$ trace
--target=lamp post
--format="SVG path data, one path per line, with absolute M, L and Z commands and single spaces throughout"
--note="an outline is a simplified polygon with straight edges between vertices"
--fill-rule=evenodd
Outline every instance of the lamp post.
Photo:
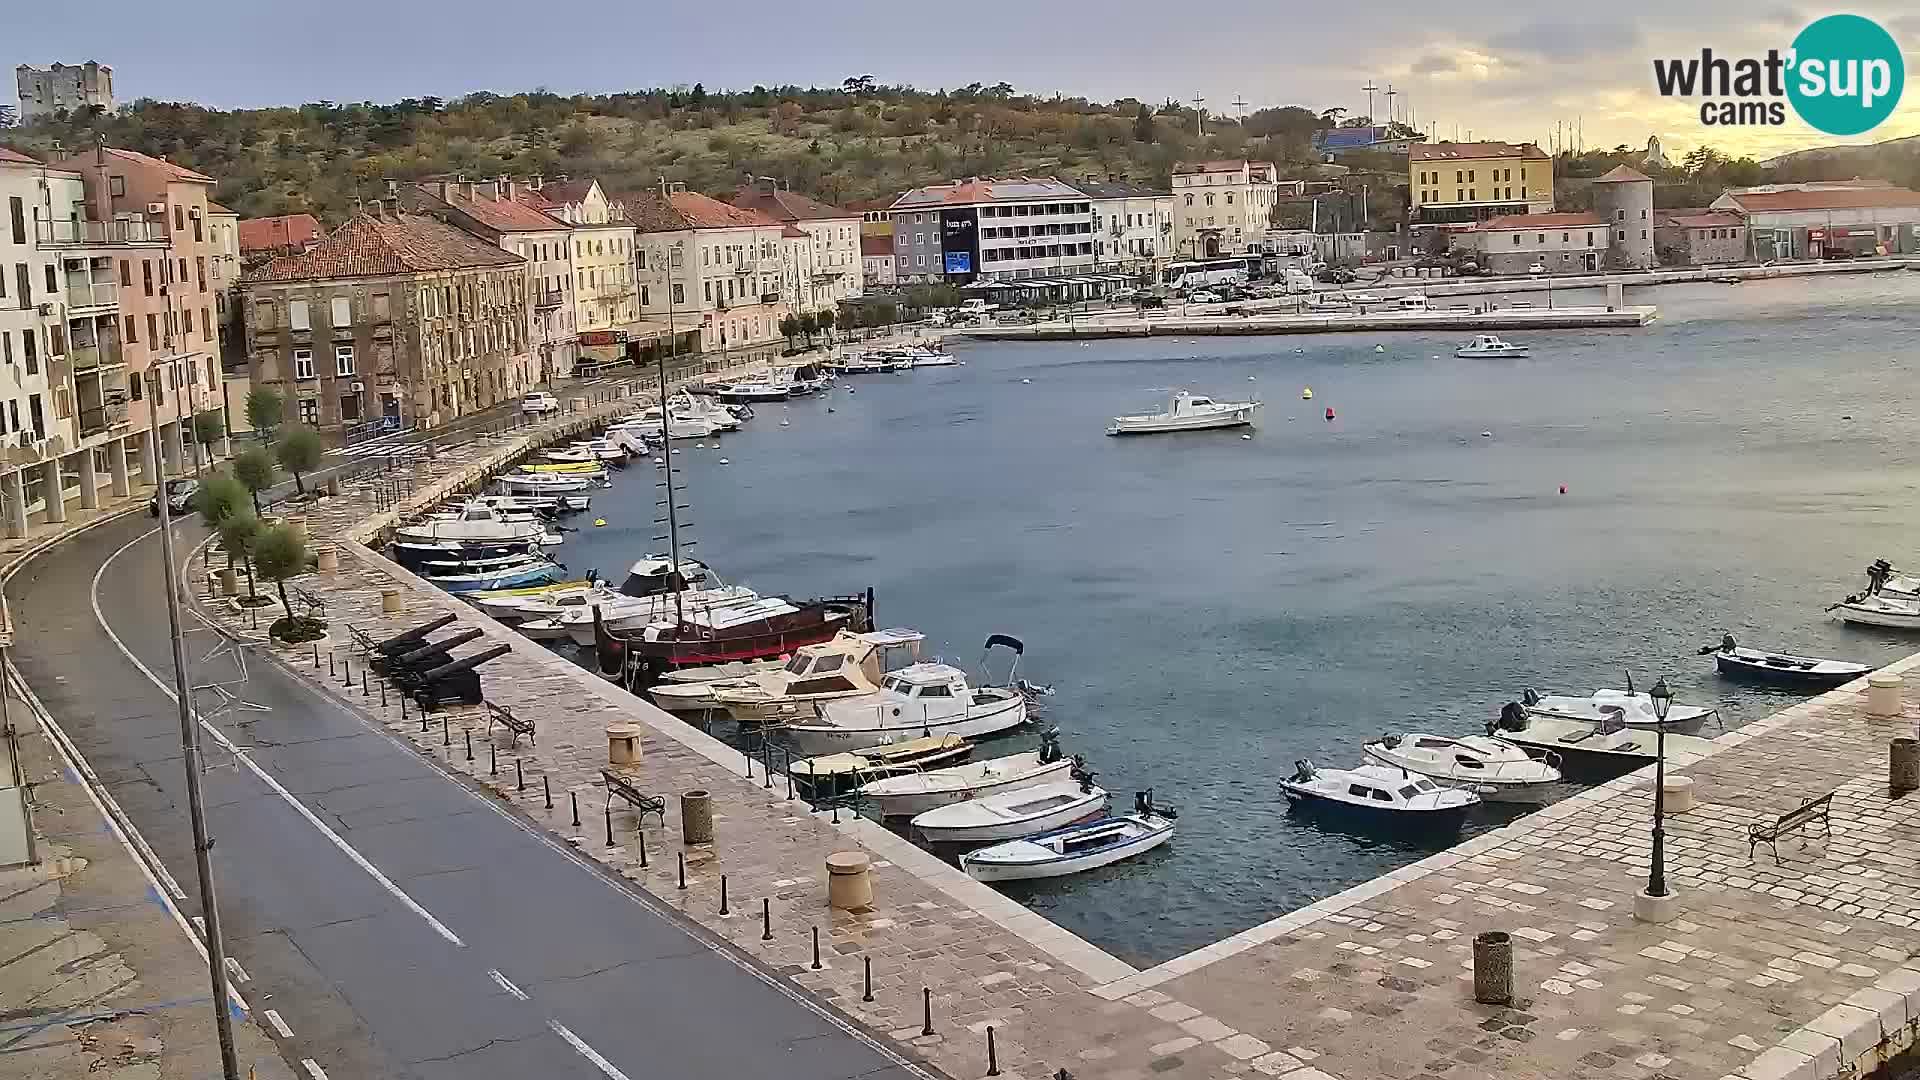
M 1656 779 L 1654 795 L 1654 822 L 1652 830 L 1652 851 L 1650 875 L 1646 891 L 1647 897 L 1662 898 L 1669 896 L 1665 878 L 1664 855 L 1664 749 L 1665 723 L 1673 701 L 1673 693 L 1662 676 L 1649 691 L 1656 720 Z

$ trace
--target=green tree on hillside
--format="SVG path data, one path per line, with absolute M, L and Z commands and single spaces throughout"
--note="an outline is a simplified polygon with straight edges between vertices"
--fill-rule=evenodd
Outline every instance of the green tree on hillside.
M 1138 107 L 1133 122 L 1133 140 L 1142 143 L 1150 143 L 1155 141 L 1155 129 L 1152 109 L 1143 102 Z

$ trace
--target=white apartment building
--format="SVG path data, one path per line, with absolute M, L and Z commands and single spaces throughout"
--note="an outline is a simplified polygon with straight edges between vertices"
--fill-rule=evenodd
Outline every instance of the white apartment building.
M 667 325 L 674 334 L 698 327 L 702 351 L 725 353 L 729 360 L 773 360 L 786 343 L 778 328 L 781 320 L 792 311 L 786 278 L 787 227 L 755 210 L 735 206 L 675 187 L 663 193 L 648 193 L 627 201 L 625 209 L 638 234 L 635 258 L 643 316 Z
M 6 216 L 0 220 L 0 442 L 12 449 L 58 434 L 63 448 L 75 446 L 77 430 L 71 420 L 70 389 L 67 378 L 55 379 L 55 355 L 65 357 L 65 322 L 70 300 L 91 317 L 98 306 L 89 286 L 66 292 L 63 252 L 38 233 L 57 205 L 64 217 L 76 203 L 84 203 L 83 181 L 78 173 L 46 169 L 35 160 L 0 148 L 0 201 Z M 102 298 L 109 323 L 117 323 L 117 308 L 110 272 Z M 63 424 L 55 404 L 56 388 L 67 404 Z
M 863 279 L 860 243 L 862 216 L 859 212 L 835 207 L 785 189 L 766 190 L 758 187 L 737 193 L 731 201 L 734 206 L 759 211 L 771 219 L 800 231 L 808 240 L 812 250 L 804 259 L 797 252 L 791 262 L 797 267 L 804 261 L 805 270 L 788 281 L 788 301 L 797 310 L 834 310 L 840 302 L 863 295 Z
M 1171 193 L 1175 201 L 1171 256 L 1177 259 L 1199 259 L 1241 253 L 1266 233 L 1279 192 L 1274 164 L 1238 159 L 1176 165 L 1171 176 Z
M 891 205 L 895 231 L 896 278 L 901 282 L 1050 281 L 1095 275 L 1098 266 L 1091 200 L 1074 187 L 1057 179 L 1020 177 L 1007 179 L 977 178 L 908 190 Z
M 1096 262 L 1100 267 L 1135 272 L 1152 271 L 1172 258 L 1172 240 L 1175 200 L 1171 192 L 1121 181 L 1083 181 L 1073 185 L 1089 197 L 1092 206 Z
M 563 177 L 557 180 L 530 180 L 532 195 L 542 201 L 548 212 L 566 222 L 571 228 L 575 324 L 579 332 L 582 359 L 605 362 L 623 359 L 629 337 L 642 316 L 635 270 L 637 232 L 624 207 L 609 200 L 595 178 L 571 179 Z
M 1472 252 L 1487 272 L 1502 275 L 1524 275 L 1538 265 L 1550 274 L 1589 272 L 1600 269 L 1610 246 L 1609 223 L 1597 214 L 1584 211 L 1500 216 L 1473 224 L 1469 229 L 1451 234 L 1454 246 Z

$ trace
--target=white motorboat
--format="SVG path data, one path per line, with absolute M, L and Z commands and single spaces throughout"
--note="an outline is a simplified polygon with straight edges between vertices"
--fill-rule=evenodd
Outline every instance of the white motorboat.
M 909 358 L 913 368 L 923 368 L 953 366 L 958 366 L 958 360 L 947 352 L 931 349 L 909 350 L 911 354 Z
M 487 559 L 465 564 L 447 564 L 429 567 L 430 572 L 425 575 L 426 580 L 450 592 L 510 588 L 559 579 L 564 573 L 564 568 L 546 558 L 522 556 L 516 559 Z
M 784 382 L 788 387 L 790 397 L 807 396 L 815 393 L 828 386 L 829 378 L 817 365 L 805 364 L 794 367 L 780 369 L 774 373 L 775 382 Z
M 544 524 L 530 517 L 522 520 L 507 520 L 501 511 L 483 503 L 469 502 L 452 519 L 432 518 L 396 529 L 396 540 L 405 543 L 434 544 L 476 544 L 539 543 L 547 532 Z
M 1595 720 L 1562 719 L 1529 712 L 1521 702 L 1508 702 L 1497 719 L 1487 722 L 1487 733 L 1531 749 L 1552 752 L 1560 756 L 1562 773 L 1615 774 L 1655 762 L 1659 741 L 1658 732 L 1627 727 L 1620 713 L 1609 713 Z M 1664 739 L 1666 753 L 1703 757 L 1715 749 L 1711 739 L 1669 732 Z
M 1530 714 L 1560 719 L 1594 722 L 1616 713 L 1627 727 L 1651 729 L 1660 726 L 1650 695 L 1633 691 L 1630 684 L 1628 690 L 1602 689 L 1585 698 L 1560 695 L 1541 695 L 1529 688 L 1523 694 L 1522 702 Z M 1700 729 L 1708 718 L 1719 719 L 1717 708 L 1673 704 L 1664 723 L 1668 732 L 1692 733 Z
M 1827 608 L 1828 612 L 1851 624 L 1908 630 L 1920 630 L 1920 601 L 1892 599 L 1882 595 L 1860 594 L 1849 596 L 1844 600 Z
M 575 446 L 571 447 L 541 450 L 541 460 L 554 463 L 597 463 L 602 459 L 589 448 Z
M 723 401 L 752 403 L 758 401 L 786 400 L 792 393 L 792 386 L 773 372 L 759 372 L 748 375 L 733 383 L 716 387 L 716 395 Z
M 1458 824 L 1468 809 L 1482 802 L 1480 795 L 1463 787 L 1442 787 L 1432 780 L 1402 768 L 1373 763 L 1362 764 L 1352 769 L 1322 769 L 1305 760 L 1296 763 L 1296 772 L 1280 784 L 1289 802 L 1307 808 L 1348 812 L 1366 816 L 1391 815 L 1409 820 L 1417 819 L 1436 824 Z
M 478 495 L 470 498 L 467 502 L 487 506 L 505 514 L 532 513 L 548 515 L 581 511 L 591 508 L 591 496 L 551 496 Z
M 1139 794 L 1134 813 L 1101 819 L 987 847 L 961 856 L 960 866 L 967 875 L 979 881 L 1003 881 L 1059 877 L 1104 866 L 1144 853 L 1170 840 L 1175 827 L 1171 810 L 1155 810 L 1149 792 Z
M 832 368 L 844 374 L 871 374 L 884 372 L 890 370 L 886 361 L 873 353 L 863 353 L 844 357 L 829 363 Z
M 667 438 L 676 440 L 709 438 L 723 427 L 703 412 L 683 412 L 676 410 L 669 413 L 666 428 Z M 608 429 L 610 433 L 621 433 L 629 437 L 658 438 L 661 431 L 661 423 L 657 405 L 649 415 L 645 413 L 619 421 Z
M 999 733 L 1023 725 L 1028 717 L 1027 700 L 1010 671 L 1005 684 L 970 687 L 965 672 L 944 663 L 917 663 L 884 676 L 877 693 L 817 705 L 815 718 L 788 723 L 784 729 L 788 739 L 805 754 L 820 754 L 859 749 L 917 736 L 953 733 L 971 738 Z M 995 634 L 988 639 L 988 648 L 1004 643 L 1023 651 L 1017 639 Z
M 1489 334 L 1482 334 L 1474 337 L 1471 341 L 1456 348 L 1454 356 L 1463 358 L 1484 357 L 1526 357 L 1530 349 L 1525 345 L 1508 342 L 1495 335 Z
M 603 477 L 597 477 L 559 473 L 531 473 L 520 472 L 499 475 L 495 480 L 505 492 L 545 496 L 579 492 L 607 486 Z
M 785 661 L 778 659 L 757 661 L 733 661 L 717 664 L 693 666 L 670 669 L 659 676 L 663 683 L 680 684 L 698 684 L 745 678 L 752 675 L 781 670 L 785 665 Z
M 567 637 L 566 630 L 554 618 L 523 621 L 515 627 L 516 632 L 532 640 L 543 642 L 563 640 Z
M 1103 816 L 1108 808 L 1110 794 L 1087 778 L 1042 784 L 956 803 L 915 815 L 910 826 L 930 843 L 983 843 L 1015 839 L 1055 830 L 1094 816 Z
M 1055 737 L 1044 738 L 1042 749 L 939 769 L 893 776 L 860 785 L 859 793 L 882 817 L 917 815 L 936 808 L 988 795 L 1027 788 L 1065 778 L 1077 762 L 1061 755 Z
M 876 693 L 883 677 L 919 661 L 924 635 L 911 629 L 896 628 L 860 633 L 842 630 L 829 641 L 798 648 L 783 670 L 709 685 L 711 700 L 740 721 L 765 722 L 810 717 L 821 703 Z
M 571 607 L 586 603 L 598 592 L 607 591 L 604 582 L 577 580 L 527 588 L 498 590 L 469 595 L 464 598 L 493 618 L 508 623 L 522 620 L 552 618 Z
M 1517 744 L 1493 736 L 1473 735 L 1455 738 L 1423 733 L 1409 733 L 1402 735 L 1386 735 L 1363 746 L 1364 756 L 1388 767 L 1405 769 L 1454 787 L 1464 787 L 1489 802 L 1538 803 L 1547 801 L 1561 777 L 1558 755 L 1549 751 L 1538 757 Z
M 1220 402 L 1182 390 L 1172 395 L 1166 409 L 1160 413 L 1119 416 L 1114 417 L 1106 433 L 1116 435 L 1219 429 L 1252 425 L 1263 403 L 1258 401 L 1240 402 Z

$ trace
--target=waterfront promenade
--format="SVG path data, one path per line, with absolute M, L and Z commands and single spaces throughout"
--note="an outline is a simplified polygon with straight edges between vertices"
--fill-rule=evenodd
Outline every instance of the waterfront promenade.
M 281 653 L 281 661 L 523 815 L 913 1055 L 955 1078 L 986 1073 L 986 1027 L 993 1026 L 1000 1073 L 1036 1079 L 1066 1067 L 1075 1076 L 1138 1080 L 1259 1073 L 1305 1080 L 1489 1075 L 1808 1078 L 1850 1075 L 1909 1044 L 1920 1018 L 1918 802 L 1887 795 L 1887 740 L 1914 732 L 1915 709 L 1891 720 L 1867 717 L 1858 685 L 1812 700 L 1715 740 L 1712 754 L 1672 764 L 1695 781 L 1695 807 L 1669 820 L 1669 879 L 1680 892 L 1681 917 L 1660 927 L 1633 921 L 1631 899 L 1646 877 L 1650 804 L 1643 774 L 1596 787 L 1460 846 L 1142 972 L 956 873 L 871 823 L 833 819 L 787 797 L 784 777 L 511 633 L 359 546 L 380 524 L 368 478 L 307 515 L 315 540 L 342 544 L 340 570 L 300 581 L 328 600 L 330 620 L 382 636 L 446 611 L 516 650 L 482 670 L 490 696 L 537 723 L 534 740 L 516 740 L 475 713 L 426 722 L 304 653 Z M 638 723 L 644 751 L 634 783 L 669 798 L 665 822 L 640 828 L 620 803 L 607 815 L 597 774 L 606 761 L 606 725 Z M 1744 827 L 1834 791 L 1833 833 L 1749 859 Z M 1509 1009 L 1472 1002 L 1469 941 L 1486 929 L 1514 935 L 1517 1001 Z M 876 903 L 869 912 L 837 913 L 825 907 L 824 855 L 857 846 L 875 859 Z M 482 474 L 526 445 L 504 440 L 417 465 L 414 504 Z M 718 808 L 715 845 L 681 845 L 678 792 L 709 789 Z M 933 1035 L 925 1035 L 921 987 L 933 990 Z M 382 615 L 381 594 L 398 588 L 404 611 Z M 223 617 L 234 634 L 256 632 L 236 615 Z M 873 961 L 873 1001 L 864 1001 L 866 960 Z M 821 967 L 813 967 L 812 927 L 820 927 Z M 679 855 L 687 855 L 687 888 L 679 888 Z M 772 940 L 757 917 L 766 901 Z M 342 643 L 335 658 L 359 664 Z
M 1040 341 L 1156 337 L 1241 336 L 1444 330 L 1461 333 L 1584 328 L 1639 328 L 1656 318 L 1656 307 L 1561 307 L 1553 309 L 1443 309 L 1409 312 L 1388 309 L 1359 311 L 1321 309 L 1297 313 L 1270 311 L 1241 315 L 1218 314 L 1223 305 L 1200 305 L 1214 309 L 1212 314 L 1104 315 L 1023 325 L 990 325 L 949 329 L 948 334 L 986 340 Z M 1280 304 L 1276 301 L 1253 301 L 1244 305 L 1250 312 Z

